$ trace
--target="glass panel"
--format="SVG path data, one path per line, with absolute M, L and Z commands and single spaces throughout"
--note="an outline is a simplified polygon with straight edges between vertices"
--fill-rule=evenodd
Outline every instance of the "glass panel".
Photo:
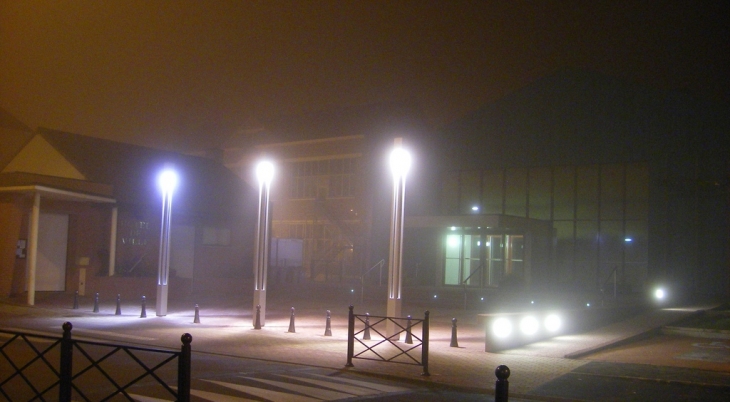
M 552 181 L 552 171 L 548 168 L 539 168 L 537 169 L 531 169 L 529 173 L 529 216 L 531 218 L 549 220 L 551 219 L 551 203 Z
M 649 182 L 649 172 L 647 164 L 628 164 L 626 168 L 626 219 L 632 219 L 644 220 L 648 219 Z
M 458 210 L 458 172 L 448 172 L 444 174 L 442 186 L 443 190 L 441 194 L 442 200 L 441 205 L 443 214 L 449 215 L 456 214 Z
M 623 165 L 605 165 L 601 167 L 601 196 L 600 213 L 601 219 L 623 219 L 624 177 Z
M 488 261 L 488 270 L 489 274 L 488 279 L 490 286 L 497 286 L 503 276 L 504 272 L 503 249 L 502 236 L 498 236 L 487 236 L 487 241 L 488 251 L 487 255 Z
M 555 230 L 556 242 L 556 266 L 558 274 L 558 281 L 561 283 L 571 283 L 573 276 L 574 244 L 574 221 L 556 221 L 553 225 Z
M 609 276 L 610 276 L 613 269 L 621 266 L 623 259 L 623 245 L 624 247 L 623 224 L 621 221 L 601 221 L 600 231 L 599 252 L 600 274 L 599 272 L 602 287 Z
M 475 213 L 471 208 L 475 206 L 480 207 L 481 180 L 479 171 L 463 171 L 460 175 L 460 208 L 459 212 L 462 214 Z
M 461 235 L 447 235 L 446 238 L 445 263 L 444 272 L 444 284 L 449 285 L 458 285 L 460 282 L 460 269 L 461 239 Z
M 503 170 L 490 170 L 483 172 L 482 181 L 482 189 L 483 193 L 482 198 L 482 210 L 484 214 L 502 214 L 503 198 Z
M 514 169 L 507 169 L 505 176 L 505 214 L 515 216 L 526 217 L 527 186 L 527 169 L 516 168 Z
M 597 222 L 587 222 L 577 221 L 576 226 L 575 257 L 575 273 L 574 280 L 576 285 L 585 290 L 595 290 L 597 287 L 597 275 L 598 264 L 597 255 L 598 249 L 597 245 L 598 227 Z
M 598 218 L 598 203 L 599 199 L 598 184 L 599 173 L 598 166 L 586 166 L 577 168 L 577 219 L 582 220 L 590 220 Z
M 556 167 L 554 170 L 554 195 L 553 216 L 555 220 L 574 219 L 574 208 L 575 172 L 573 167 Z
M 646 263 L 648 260 L 648 236 L 647 221 L 626 221 L 626 230 L 624 242 L 625 252 L 625 262 L 639 262 Z

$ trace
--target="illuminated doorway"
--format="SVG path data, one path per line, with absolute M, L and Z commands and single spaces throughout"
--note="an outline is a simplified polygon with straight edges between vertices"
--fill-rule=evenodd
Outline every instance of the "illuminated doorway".
M 445 236 L 444 273 L 443 281 L 444 285 L 456 285 L 474 287 L 497 287 L 505 277 L 520 278 L 524 275 L 524 235 L 492 234 L 472 234 L 450 233 Z

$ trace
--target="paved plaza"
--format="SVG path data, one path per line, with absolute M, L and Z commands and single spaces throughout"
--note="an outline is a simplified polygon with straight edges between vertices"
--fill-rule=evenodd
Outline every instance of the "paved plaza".
M 582 333 L 565 335 L 495 353 L 485 352 L 485 335 L 484 322 L 477 311 L 405 304 L 404 313 L 420 319 L 427 308 L 430 313 L 429 376 L 423 376 L 420 366 L 353 359 L 354 367 L 344 368 L 347 361 L 347 302 L 330 305 L 320 297 L 300 300 L 293 306 L 291 301 L 271 297 L 268 302 L 265 326 L 259 330 L 254 329 L 251 300 L 199 301 L 199 323 L 194 323 L 194 304 L 189 301 L 171 301 L 167 317 L 155 317 L 154 300 L 148 301 L 146 309 L 147 318 L 140 318 L 141 306 L 133 301 L 122 302 L 122 315 L 115 315 L 115 301 L 108 298 L 101 302 L 99 313 L 93 313 L 93 297 L 79 297 L 79 309 L 73 309 L 73 296 L 48 294 L 39 296 L 33 308 L 12 301 L 0 304 L 5 323 L 4 329 L 19 330 L 27 328 L 60 335 L 62 322 L 73 322 L 73 336 L 77 339 L 93 339 L 179 349 L 181 333 L 193 334 L 193 353 L 204 353 L 354 372 L 397 379 L 405 383 L 430 384 L 487 393 L 494 393 L 496 366 L 506 365 L 510 368 L 509 387 L 512 400 L 532 399 L 531 391 L 590 362 L 580 357 L 622 342 L 629 341 L 657 328 L 677 322 L 698 310 L 710 307 L 706 305 L 675 309 L 651 309 L 624 320 Z M 385 315 L 385 306 L 374 302 L 362 309 L 355 306 L 355 314 Z M 452 333 L 452 318 L 456 318 L 458 347 L 451 347 Z M 331 336 L 325 336 L 327 310 L 331 311 Z M 291 321 L 291 307 L 295 307 L 295 332 L 289 332 Z M 372 332 L 372 343 L 380 339 L 377 333 Z M 408 346 L 401 340 L 398 345 Z M 356 330 L 362 329 L 358 322 Z

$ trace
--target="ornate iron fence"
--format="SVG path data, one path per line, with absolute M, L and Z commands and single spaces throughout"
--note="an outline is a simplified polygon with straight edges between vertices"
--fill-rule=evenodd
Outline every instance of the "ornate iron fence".
M 0 331 L 10 337 L 0 345 L 0 392 L 7 400 L 54 401 L 68 402 L 72 400 L 95 401 L 107 401 L 118 398 L 134 402 L 130 389 L 144 380 L 156 385 L 160 392 L 182 402 L 190 402 L 191 364 L 191 348 L 192 336 L 186 332 L 181 338 L 182 344 L 180 352 L 175 351 L 126 346 L 89 341 L 73 340 L 71 334 L 72 324 L 67 322 L 63 324 L 63 338 L 25 333 Z M 177 387 L 168 384 L 170 375 L 162 374 L 177 359 Z M 134 370 L 126 366 L 118 371 L 120 362 L 128 364 L 131 360 Z
M 404 318 L 398 317 L 375 316 L 354 314 L 354 308 L 350 305 L 348 323 L 348 346 L 346 367 L 353 367 L 352 359 L 361 359 L 422 366 L 422 375 L 429 376 L 428 365 L 429 330 L 429 312 L 426 311 L 423 319 L 413 319 L 409 316 Z M 392 335 L 387 335 L 385 328 L 390 323 L 395 330 Z M 413 329 L 421 326 L 421 333 L 420 337 L 414 333 Z M 362 324 L 362 329 L 355 331 L 356 321 Z M 355 353 L 355 340 L 360 347 Z M 376 339 L 372 339 L 371 331 L 376 334 Z M 404 342 L 400 342 L 401 335 L 405 336 Z M 419 357 L 418 351 L 419 347 L 421 352 Z

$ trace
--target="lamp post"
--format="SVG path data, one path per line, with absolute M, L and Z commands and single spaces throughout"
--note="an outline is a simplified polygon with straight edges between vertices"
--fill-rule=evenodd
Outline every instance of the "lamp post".
M 402 138 L 396 138 L 394 142 L 395 147 L 390 155 L 390 165 L 394 183 L 393 192 L 392 214 L 390 234 L 390 246 L 389 259 L 387 317 L 400 317 L 402 304 L 402 248 L 404 217 L 405 179 L 410 166 L 411 160 L 410 154 L 402 148 Z M 389 337 L 399 332 L 394 322 L 388 320 L 386 327 L 386 332 Z
M 178 182 L 178 176 L 171 168 L 165 168 L 158 177 L 158 183 L 162 192 L 162 215 L 161 226 L 160 247 L 158 265 L 158 276 L 156 306 L 156 316 L 164 316 L 167 314 L 169 267 L 170 243 L 170 233 L 172 196 L 175 188 Z
M 266 296 L 267 272 L 268 265 L 269 245 L 269 204 L 270 186 L 274 172 L 274 167 L 272 163 L 268 161 L 263 161 L 258 163 L 256 170 L 256 174 L 259 184 L 259 203 L 257 227 L 255 242 L 254 267 L 254 278 L 255 282 L 253 304 L 253 311 L 256 311 L 258 305 L 260 306 L 259 325 L 265 326 Z M 254 313 L 253 320 L 253 324 L 256 328 L 256 317 Z

